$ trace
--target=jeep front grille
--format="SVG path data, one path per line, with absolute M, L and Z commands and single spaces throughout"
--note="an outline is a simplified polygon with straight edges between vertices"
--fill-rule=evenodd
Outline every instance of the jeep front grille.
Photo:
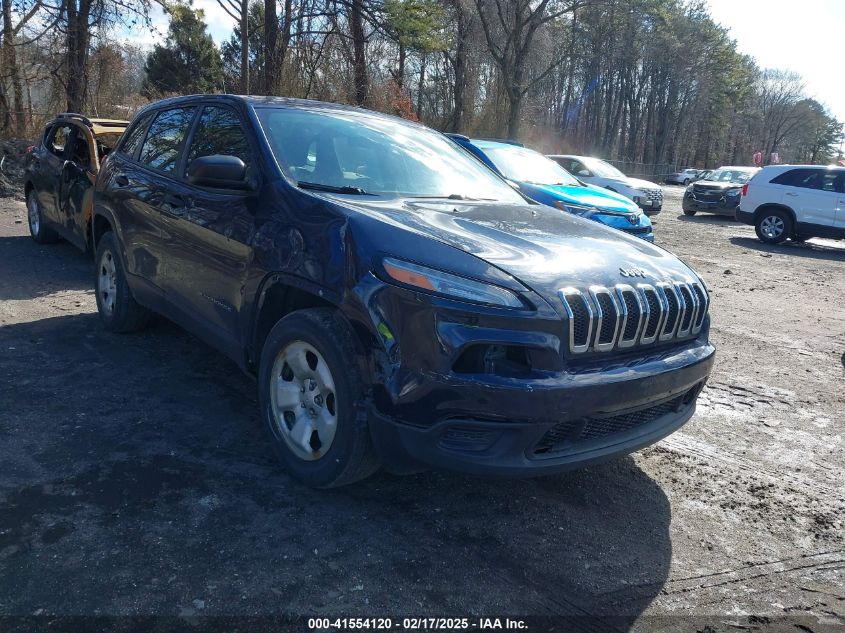
M 590 352 L 603 352 L 692 337 L 700 332 L 707 314 L 709 300 L 706 290 L 697 282 L 660 282 L 656 284 L 620 284 L 613 287 L 593 286 L 586 290 L 570 287 L 559 291 L 568 324 L 569 351 L 575 354 Z

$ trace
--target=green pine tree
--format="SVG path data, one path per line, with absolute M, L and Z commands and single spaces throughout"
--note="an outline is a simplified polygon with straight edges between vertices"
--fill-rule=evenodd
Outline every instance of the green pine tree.
M 145 67 L 146 76 L 144 84 L 145 91 L 149 94 L 163 94 L 174 93 L 189 94 L 222 91 L 223 74 L 220 56 L 204 20 L 204 12 L 200 9 L 195 11 L 186 5 L 176 4 L 170 9 L 171 19 L 166 40 L 164 46 L 156 45 L 153 51 L 148 55 Z

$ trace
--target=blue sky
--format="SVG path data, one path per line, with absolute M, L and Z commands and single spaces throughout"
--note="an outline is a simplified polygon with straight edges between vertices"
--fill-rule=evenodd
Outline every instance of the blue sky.
M 844 49 L 842 42 L 845 37 L 845 0 L 707 0 L 714 19 L 729 29 L 741 52 L 754 56 L 759 66 L 793 70 L 803 77 L 807 94 L 826 104 L 830 110 L 840 121 L 845 122 L 845 84 L 841 71 Z
M 844 49 L 842 42 L 845 37 L 845 0 L 707 0 L 714 19 L 728 29 L 742 52 L 754 57 L 760 66 L 793 70 L 803 77 L 808 95 L 824 103 L 839 120 L 845 122 L 845 83 L 841 72 Z M 215 0 L 194 0 L 193 5 L 204 10 L 210 32 L 218 44 L 229 38 L 235 24 Z M 153 15 L 154 31 L 140 30 L 129 35 L 129 39 L 148 47 L 163 38 L 167 28 L 167 19 L 158 8 Z

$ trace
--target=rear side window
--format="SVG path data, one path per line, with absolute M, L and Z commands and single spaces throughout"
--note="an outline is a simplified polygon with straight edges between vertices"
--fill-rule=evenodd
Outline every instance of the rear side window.
M 252 160 L 250 145 L 246 137 L 245 131 L 237 114 L 228 108 L 213 106 L 206 106 L 203 110 L 192 139 L 186 163 L 186 167 L 196 158 L 205 156 L 220 155 L 234 156 L 240 158 L 247 167 L 247 173 L 249 173 Z
M 137 149 L 143 140 L 146 129 L 149 122 L 152 117 L 152 113 L 147 113 L 138 120 L 126 134 L 125 138 L 121 146 L 120 151 L 130 156 L 134 156 Z
M 144 143 L 140 150 L 139 160 L 154 169 L 165 172 L 175 171 L 187 130 L 192 120 L 194 111 L 194 107 L 168 109 L 160 112 L 150 126 Z
M 772 180 L 771 183 L 810 189 L 834 192 L 842 192 L 842 188 L 843 172 L 836 170 L 802 168 L 790 170 L 781 174 Z

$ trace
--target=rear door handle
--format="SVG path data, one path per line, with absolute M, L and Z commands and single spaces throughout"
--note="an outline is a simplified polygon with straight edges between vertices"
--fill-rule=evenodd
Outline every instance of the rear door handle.
M 115 179 L 116 184 L 121 187 L 125 187 L 129 185 L 129 180 L 126 176 L 121 174 L 116 176 Z
M 793 192 L 786 192 L 785 195 L 791 197 L 797 197 L 798 195 L 797 193 Z

